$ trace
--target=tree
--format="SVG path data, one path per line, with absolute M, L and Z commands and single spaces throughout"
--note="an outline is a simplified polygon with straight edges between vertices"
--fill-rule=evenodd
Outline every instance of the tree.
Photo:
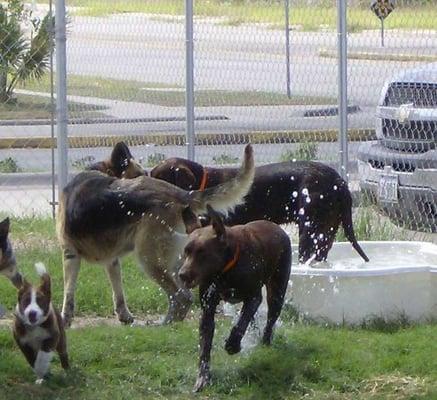
M 41 78 L 43 74 L 47 72 L 49 65 L 49 57 L 54 45 L 54 39 L 52 34 L 54 23 L 54 18 L 49 13 L 41 20 L 32 17 L 32 13 L 26 10 L 22 0 L 7 0 L 6 4 L 0 4 L 0 102 L 4 103 L 13 100 L 13 92 L 17 84 L 32 78 L 37 79 Z

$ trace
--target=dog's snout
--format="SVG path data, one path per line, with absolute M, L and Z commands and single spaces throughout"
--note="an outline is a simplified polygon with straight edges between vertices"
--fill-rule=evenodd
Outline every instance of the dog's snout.
M 37 318 L 37 312 L 33 310 L 30 310 L 28 314 L 28 318 L 29 322 L 34 323 L 36 322 Z
M 189 272 L 185 270 L 186 271 L 180 271 L 179 274 L 179 278 L 184 282 L 189 282 L 190 280 L 190 274 Z

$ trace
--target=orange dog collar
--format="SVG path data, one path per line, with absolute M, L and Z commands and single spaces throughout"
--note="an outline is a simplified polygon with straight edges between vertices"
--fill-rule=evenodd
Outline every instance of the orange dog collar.
M 204 167 L 200 186 L 199 189 L 200 191 L 204 191 L 206 187 L 208 175 L 207 169 L 205 168 Z
M 238 242 L 236 248 L 233 258 L 225 265 L 225 266 L 222 272 L 225 273 L 231 269 L 234 268 L 238 261 L 240 253 L 240 247 Z

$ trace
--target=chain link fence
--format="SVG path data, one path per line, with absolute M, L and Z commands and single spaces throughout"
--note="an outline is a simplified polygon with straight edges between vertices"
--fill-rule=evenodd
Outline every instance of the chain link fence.
M 337 4 L 335 0 L 300 0 L 286 1 L 242 0 L 214 1 L 194 3 L 194 65 L 196 161 L 208 165 L 234 165 L 240 160 L 244 143 L 254 143 L 257 164 L 301 159 L 322 161 L 339 168 L 339 110 Z M 437 230 L 437 163 L 435 146 L 437 138 L 437 3 L 433 1 L 391 1 L 347 1 L 347 68 L 348 176 L 350 187 L 359 199 L 369 225 L 381 219 L 375 210 L 383 210 L 398 225 L 429 232 Z M 75 173 L 93 162 L 107 157 L 114 143 L 123 139 L 131 146 L 133 154 L 148 169 L 169 156 L 187 156 L 185 93 L 185 28 L 184 3 L 172 0 L 135 2 L 88 0 L 67 0 L 67 75 L 69 155 L 68 165 L 70 173 Z M 42 71 L 18 82 L 9 101 L 2 101 L 3 114 L 0 123 L 1 211 L 8 214 L 50 214 L 53 202 L 52 167 L 54 162 L 51 119 L 54 113 L 51 95 L 52 84 L 49 51 L 42 67 L 41 54 L 31 56 Z M 50 8 L 47 3 L 25 4 L 26 16 L 18 21 L 29 50 Z M 11 13 L 4 5 L 0 24 L 0 42 L 4 61 L 21 41 L 10 34 Z M 371 8 L 375 9 L 388 15 L 382 21 Z M 48 29 L 47 43 L 53 42 L 53 31 Z M 8 61 L 8 77 L 15 61 Z M 9 1 L 8 6 L 22 3 Z

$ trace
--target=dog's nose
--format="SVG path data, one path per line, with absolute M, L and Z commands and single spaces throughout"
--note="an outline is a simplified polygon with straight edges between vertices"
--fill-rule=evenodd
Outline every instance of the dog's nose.
M 33 310 L 31 310 L 30 312 L 29 310 L 28 316 L 29 322 L 34 323 L 36 322 L 37 318 L 37 312 Z
M 191 280 L 190 277 L 190 273 L 187 271 L 182 271 L 182 269 L 179 273 L 179 277 L 181 280 L 181 281 L 185 283 L 190 281 Z

